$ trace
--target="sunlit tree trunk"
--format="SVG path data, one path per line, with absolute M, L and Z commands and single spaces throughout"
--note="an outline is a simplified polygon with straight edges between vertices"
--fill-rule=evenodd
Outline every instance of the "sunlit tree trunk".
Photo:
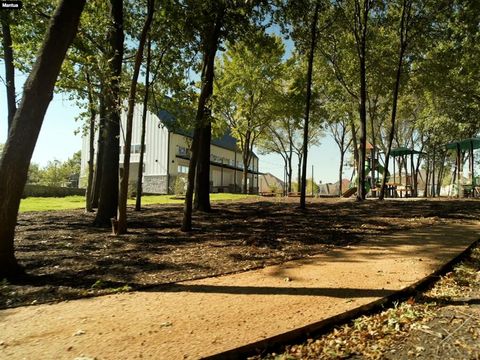
M 151 39 L 149 38 L 147 46 L 146 72 L 145 77 L 145 91 L 143 103 L 142 123 L 141 138 L 141 148 L 140 155 L 138 172 L 137 176 L 136 197 L 136 201 L 135 210 L 140 212 L 141 208 L 141 203 L 143 190 L 143 186 L 142 182 L 143 178 L 144 154 L 145 148 L 146 124 L 146 120 L 148 107 L 149 91 L 150 84 L 149 81 L 150 75 L 151 53 Z
M 2 27 L 2 35 L 4 56 L 5 72 L 5 83 L 7 96 L 8 118 L 8 130 L 10 130 L 12 123 L 16 110 L 15 78 L 14 70 L 12 41 L 10 29 L 10 18 L 8 10 L 0 10 L 0 16 Z
M 125 234 L 127 231 L 127 211 L 128 189 L 130 164 L 131 144 L 133 124 L 133 118 L 135 103 L 137 84 L 139 74 L 142 61 L 143 61 L 143 52 L 145 45 L 148 32 L 153 18 L 154 6 L 154 0 L 148 0 L 148 10 L 146 19 L 140 36 L 138 48 L 136 54 L 128 101 L 128 107 L 126 123 L 125 150 L 123 166 L 123 171 L 120 178 L 119 200 L 118 209 L 118 225 L 116 229 L 116 235 Z
M 308 147 L 309 129 L 309 123 L 311 103 L 313 64 L 317 33 L 317 25 L 320 8 L 320 1 L 317 0 L 315 6 L 311 28 L 311 41 L 308 61 L 307 78 L 306 100 L 303 141 L 303 161 L 300 194 L 300 209 L 306 209 L 306 188 L 307 166 Z
M 193 195 L 194 191 L 196 170 L 200 147 L 200 135 L 203 127 L 211 121 L 205 121 L 205 115 L 210 116 L 210 109 L 207 108 L 207 103 L 213 93 L 214 64 L 215 60 L 215 55 L 218 47 L 218 43 L 220 36 L 220 30 L 222 25 L 224 13 L 224 9 L 220 9 L 212 24 L 211 32 L 207 40 L 203 57 L 202 76 L 202 85 L 197 109 L 193 139 L 191 147 L 191 155 L 189 163 L 188 179 L 187 188 L 185 196 L 184 214 L 182 224 L 182 231 L 192 231 L 192 225 Z
M 109 71 L 109 81 L 106 85 L 104 98 L 106 110 L 104 147 L 102 169 L 99 194 L 99 205 L 94 224 L 98 226 L 108 226 L 116 215 L 118 203 L 118 195 L 119 151 L 120 123 L 121 119 L 120 114 L 120 80 L 122 65 L 124 47 L 123 43 L 124 39 L 123 26 L 123 0 L 110 0 L 110 14 L 112 22 L 109 32 L 109 57 L 108 61 Z
M 92 190 L 94 175 L 94 155 L 95 130 L 96 108 L 96 104 L 94 100 L 92 85 L 90 79 L 88 72 L 87 71 L 86 76 L 88 87 L 88 99 L 90 116 L 89 131 L 89 148 L 88 171 L 88 175 L 86 191 L 86 212 L 93 212 L 92 199 Z
M 24 86 L 23 97 L 18 109 L 15 114 L 0 162 L 0 278 L 11 278 L 22 273 L 22 268 L 17 262 L 14 252 L 14 236 L 21 196 L 27 179 L 28 170 L 32 154 L 49 104 L 53 97 L 54 86 L 68 48 L 76 34 L 81 13 L 85 4 L 85 0 L 64 0 L 59 3 L 52 18 L 36 61 Z

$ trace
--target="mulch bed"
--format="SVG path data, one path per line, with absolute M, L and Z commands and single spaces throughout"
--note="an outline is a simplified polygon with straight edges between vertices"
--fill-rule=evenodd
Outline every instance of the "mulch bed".
M 357 202 L 331 199 L 310 199 L 306 212 L 298 209 L 298 199 L 281 200 L 271 197 L 262 201 L 246 201 L 214 203 L 212 213 L 196 213 L 193 220 L 194 232 L 184 234 L 179 230 L 183 207 L 179 205 L 165 205 L 149 206 L 140 212 L 129 211 L 129 234 L 116 237 L 110 235 L 110 230 L 92 227 L 94 214 L 86 214 L 81 210 L 54 212 L 40 212 L 24 213 L 19 216 L 16 237 L 17 258 L 30 275 L 14 284 L 4 282 L 0 284 L 0 308 L 72 299 L 147 287 L 247 270 L 299 258 L 307 257 L 337 247 L 359 242 L 372 236 L 449 221 L 478 220 L 480 213 L 480 201 L 470 200 Z

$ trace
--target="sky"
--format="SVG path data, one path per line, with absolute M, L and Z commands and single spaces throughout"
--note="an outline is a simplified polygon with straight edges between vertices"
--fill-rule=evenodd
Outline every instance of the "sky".
M 48 108 L 31 161 L 45 167 L 49 161 L 65 161 L 81 148 L 81 133 L 75 134 L 81 126 L 81 121 L 75 121 L 81 110 L 63 94 L 55 94 L 53 99 Z M 321 140 L 321 144 L 309 149 L 307 165 L 307 177 L 311 178 L 313 164 L 314 179 L 316 183 L 338 182 L 339 152 L 336 144 L 331 136 L 327 134 Z M 261 155 L 256 152 L 259 157 L 259 164 L 260 172 L 271 173 L 283 181 L 284 175 L 284 165 L 282 157 L 276 154 Z M 5 143 L 7 132 L 7 121 L 6 92 L 3 81 L 4 77 L 4 64 L 0 61 L 0 76 L 2 80 L 0 84 L 0 143 Z M 21 98 L 23 84 L 27 76 L 16 71 L 16 82 L 17 102 Z M 293 182 L 297 177 L 297 160 L 293 159 Z M 286 41 L 286 57 L 291 52 L 292 44 Z M 352 170 L 347 168 L 343 178 L 349 178 Z
M 82 122 L 75 121 L 81 110 L 63 94 L 55 94 L 53 99 L 48 108 L 31 161 L 45 167 L 49 161 L 57 160 L 65 161 L 81 148 L 81 134 L 75 134 Z M 311 178 L 312 164 L 314 168 L 314 181 L 319 182 L 336 182 L 338 178 L 339 152 L 334 140 L 327 134 L 321 141 L 320 146 L 313 147 L 309 150 L 307 166 L 307 177 Z M 280 155 L 271 154 L 269 155 L 258 155 L 260 171 L 270 173 L 283 180 L 284 174 L 284 167 L 283 160 Z M 0 87 L 0 143 L 5 143 L 7 131 L 7 114 L 5 85 L 1 82 Z M 16 72 L 16 82 L 17 100 L 21 97 L 23 83 L 27 77 Z M 3 61 L 0 65 L 0 78 L 4 78 Z M 296 163 L 295 158 L 293 162 L 294 167 L 293 178 L 296 179 Z M 343 177 L 350 177 L 349 169 Z

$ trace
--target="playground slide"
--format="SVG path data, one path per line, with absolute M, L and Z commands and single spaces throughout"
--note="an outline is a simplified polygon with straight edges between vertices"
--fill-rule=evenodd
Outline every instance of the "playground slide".
M 357 188 L 358 187 L 354 186 L 347 190 L 341 195 L 346 198 L 347 198 L 353 195 L 357 192 Z M 387 182 L 391 174 L 387 171 L 386 170 L 386 175 L 384 167 L 379 164 L 377 166 L 377 171 L 381 174 L 387 176 Z M 368 181 L 365 185 L 367 194 L 370 191 L 371 187 L 370 183 Z M 367 174 L 372 170 L 370 168 L 367 164 L 365 169 Z M 357 182 L 357 178 L 355 177 L 351 184 L 356 184 Z
M 357 192 L 357 187 L 352 187 L 345 191 L 342 195 L 343 197 L 347 198 L 353 195 Z

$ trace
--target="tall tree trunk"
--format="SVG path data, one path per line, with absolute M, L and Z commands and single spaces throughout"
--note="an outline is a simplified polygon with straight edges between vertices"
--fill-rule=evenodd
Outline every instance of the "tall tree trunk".
M 424 196 L 424 197 L 428 197 L 429 182 L 430 178 L 430 160 L 428 157 L 427 162 L 427 164 L 425 176 Z
M 401 19 L 400 26 L 400 45 L 398 62 L 396 72 L 396 78 L 394 86 L 393 97 L 392 101 L 391 124 L 385 158 L 385 169 L 388 169 L 390 154 L 395 133 L 396 119 L 397 108 L 400 84 L 405 51 L 407 47 L 407 36 L 406 32 L 408 27 L 407 20 L 410 10 L 408 0 L 404 0 L 403 2 Z M 383 177 L 381 190 L 380 191 L 379 200 L 383 200 L 385 195 L 386 177 Z
M 146 71 L 145 78 L 145 90 L 143 104 L 142 122 L 141 139 L 141 145 L 139 164 L 138 172 L 137 176 L 136 199 L 135 211 L 141 211 L 141 204 L 143 189 L 143 183 L 142 185 L 143 177 L 144 155 L 145 148 L 146 126 L 146 121 L 148 105 L 149 93 L 150 82 L 149 81 L 150 74 L 151 56 L 151 40 L 149 36 L 147 47 Z
M 116 235 L 125 234 L 127 231 L 127 209 L 128 191 L 130 167 L 131 141 L 132 137 L 133 121 L 137 85 L 140 69 L 143 59 L 143 53 L 149 29 L 153 18 L 154 6 L 154 0 L 148 0 L 148 7 L 146 19 L 140 36 L 138 48 L 136 53 L 128 101 L 128 109 L 126 123 L 125 150 L 123 166 L 123 171 L 120 178 L 119 200 L 118 209 L 118 223 L 116 231 Z
M 7 97 L 8 117 L 8 131 L 10 130 L 12 123 L 16 110 L 15 78 L 14 70 L 13 55 L 12 40 L 10 30 L 10 19 L 9 12 L 3 9 L 0 13 L 2 28 L 2 35 L 4 55 L 5 71 L 5 81 Z
M 301 182 L 300 195 L 300 209 L 306 209 L 306 183 L 307 171 L 309 127 L 309 123 L 311 103 L 313 65 L 314 55 L 316 45 L 318 16 L 320 9 L 320 1 L 317 0 L 315 6 L 311 28 L 311 41 L 308 61 L 307 78 L 306 100 L 305 115 L 303 141 L 303 161 Z
M 193 197 L 196 171 L 200 141 L 200 133 L 204 125 L 204 117 L 206 112 L 210 115 L 207 106 L 208 101 L 213 93 L 214 63 L 224 15 L 224 8 L 217 9 L 217 14 L 215 18 L 212 22 L 212 28 L 206 42 L 203 57 L 202 78 L 202 86 L 199 98 L 195 122 L 195 126 L 191 148 L 191 154 L 189 164 L 187 189 L 185 196 L 184 213 L 181 227 L 182 231 L 192 231 L 192 223 Z
M 120 111 L 120 80 L 124 48 L 123 43 L 124 39 L 123 26 L 123 0 L 110 0 L 110 14 L 112 22 L 110 27 L 108 36 L 109 42 L 109 57 L 108 61 L 109 71 L 109 82 L 106 87 L 105 100 L 106 113 L 105 126 L 105 141 L 104 145 L 102 171 L 100 185 L 100 193 L 98 209 L 94 223 L 97 226 L 108 226 L 116 215 L 118 203 L 118 196 L 119 150 L 120 124 L 121 120 Z
M 299 193 L 301 189 L 302 177 L 302 163 L 303 165 L 302 157 L 303 159 L 301 152 L 300 152 L 296 155 L 298 155 L 297 174 L 297 182 L 298 182 L 297 186 L 297 190 Z
M 250 148 L 250 136 L 248 133 L 246 137 L 245 136 L 245 141 L 243 145 L 242 154 L 243 168 L 242 175 L 243 179 L 242 190 L 243 194 L 247 194 L 248 192 L 248 170 L 251 159 Z
M 99 95 L 99 117 L 98 132 L 97 149 L 95 167 L 93 174 L 94 174 L 93 185 L 91 190 L 92 194 L 91 198 L 92 208 L 98 208 L 100 192 L 100 187 L 103 168 L 103 161 L 104 147 L 106 136 L 105 132 L 106 112 L 104 97 L 103 90 L 104 92 L 105 87 L 101 84 Z
M 243 194 L 247 194 L 248 192 L 248 168 L 250 164 L 251 158 L 250 150 L 251 140 L 251 135 L 250 131 L 247 130 L 242 146 L 242 156 L 243 168 L 242 175 L 243 179 L 242 190 Z
M 59 4 L 52 18 L 36 61 L 24 86 L 23 98 L 13 120 L 9 135 L 0 162 L 0 278 L 12 278 L 22 273 L 22 268 L 17 262 L 14 252 L 14 237 L 16 224 L 21 196 L 27 179 L 28 170 L 32 154 L 41 128 L 45 113 L 52 98 L 55 83 L 67 51 L 76 33 L 81 13 L 85 4 L 85 0 L 63 0 Z
M 292 181 L 293 171 L 292 164 L 293 150 L 293 146 L 291 142 L 290 141 L 290 146 L 288 158 L 288 185 L 287 189 L 289 193 L 290 192 L 292 191 Z
M 367 98 L 366 73 L 366 43 L 367 29 L 370 6 L 369 4 L 370 0 L 363 0 L 363 14 L 357 1 L 355 4 L 357 25 L 360 33 L 358 39 L 358 52 L 360 68 L 360 102 L 359 106 L 360 126 L 360 146 L 358 168 L 358 181 L 357 200 L 362 201 L 365 199 L 366 195 L 366 174 L 365 170 L 366 152 L 367 124 L 366 104 Z
M 352 133 L 353 153 L 354 157 L 354 161 L 353 172 L 355 173 L 358 168 L 359 158 L 358 144 L 357 137 L 357 131 L 353 117 L 352 115 L 350 118 L 350 125 Z M 353 178 L 353 173 L 352 176 Z
M 196 170 L 195 200 L 194 205 L 195 210 L 206 212 L 211 211 L 210 200 L 209 196 L 210 192 L 210 170 L 211 136 L 211 118 L 210 111 L 208 109 L 205 120 L 207 124 L 202 127 L 200 131 L 199 144 L 198 162 Z
M 92 190 L 94 174 L 94 156 L 95 148 L 94 150 L 95 134 L 96 105 L 94 98 L 92 86 L 88 72 L 87 71 L 86 76 L 88 87 L 88 97 L 90 117 L 89 132 L 89 148 L 88 171 L 88 177 L 86 191 L 86 212 L 93 212 L 92 201 Z
M 343 191 L 343 182 L 342 184 L 343 176 L 343 165 L 345 152 L 343 149 L 343 144 L 342 147 L 340 156 L 339 175 L 339 191 L 338 196 L 341 197 L 342 197 Z
M 439 171 L 438 172 L 438 179 L 434 191 L 437 196 L 440 196 L 440 193 L 444 177 L 445 177 L 445 167 L 446 153 L 444 153 L 442 158 L 442 162 L 441 162 Z

